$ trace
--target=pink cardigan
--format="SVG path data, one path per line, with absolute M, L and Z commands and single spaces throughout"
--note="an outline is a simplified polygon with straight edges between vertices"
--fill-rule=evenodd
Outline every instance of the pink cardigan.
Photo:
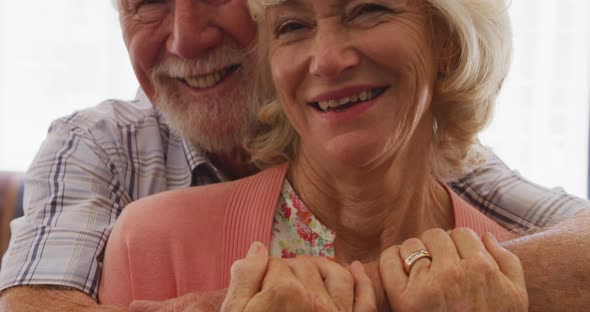
M 106 249 L 99 289 L 99 299 L 102 303 L 126 306 L 135 299 L 164 300 L 181 296 L 192 291 L 203 291 L 227 288 L 230 280 L 230 269 L 233 262 L 244 257 L 250 244 L 257 240 L 269 245 L 274 214 L 287 169 L 285 164 L 261 172 L 251 177 L 231 182 L 161 193 L 133 203 L 124 209 L 111 234 Z M 500 239 L 508 238 L 509 232 L 492 221 L 448 190 L 455 213 L 456 227 L 468 226 L 481 235 L 490 232 Z

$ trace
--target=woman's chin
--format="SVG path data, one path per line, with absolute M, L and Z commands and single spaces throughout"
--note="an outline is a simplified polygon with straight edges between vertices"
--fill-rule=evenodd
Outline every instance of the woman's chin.
M 333 141 L 324 145 L 323 150 L 316 153 L 316 156 L 323 158 L 319 161 L 327 167 L 338 169 L 365 169 L 371 166 L 375 166 L 379 159 L 383 158 L 385 152 L 383 148 L 385 143 L 381 140 L 377 140 L 373 139 L 338 141 Z

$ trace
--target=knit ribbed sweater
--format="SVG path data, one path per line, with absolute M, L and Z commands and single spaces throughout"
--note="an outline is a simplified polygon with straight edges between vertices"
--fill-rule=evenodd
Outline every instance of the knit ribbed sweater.
M 230 269 L 233 262 L 244 257 L 251 243 L 257 240 L 269 246 L 274 214 L 285 177 L 287 165 L 281 165 L 263 171 L 253 176 L 236 181 L 161 193 L 135 202 L 124 209 L 111 234 L 106 249 L 99 289 L 99 298 L 102 303 L 126 306 L 133 300 L 163 300 L 178 297 L 192 291 L 206 291 L 227 288 L 230 280 Z M 509 237 L 510 233 L 479 212 L 447 188 L 455 214 L 455 226 L 468 227 L 480 235 L 490 232 L 501 240 Z

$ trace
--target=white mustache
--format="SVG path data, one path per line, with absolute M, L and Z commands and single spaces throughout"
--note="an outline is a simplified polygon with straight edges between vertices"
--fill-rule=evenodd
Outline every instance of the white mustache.
M 154 75 L 167 75 L 173 77 L 189 77 L 202 76 L 222 70 L 234 65 L 242 65 L 249 54 L 247 49 L 243 48 L 236 42 L 232 40 L 225 40 L 222 44 L 202 57 L 195 59 L 185 59 L 174 56 L 170 56 L 166 57 L 154 68 Z

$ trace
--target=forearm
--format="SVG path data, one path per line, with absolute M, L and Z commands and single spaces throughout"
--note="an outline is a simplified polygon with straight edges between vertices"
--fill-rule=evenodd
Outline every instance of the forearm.
M 546 230 L 503 243 L 503 245 L 517 255 L 523 264 L 530 301 L 530 311 L 581 311 L 590 306 L 590 296 L 587 295 L 590 288 L 590 211 L 582 211 L 574 218 L 562 222 Z
M 57 287 L 47 286 L 21 286 L 9 289 L 2 293 L 0 300 L 0 311 L 23 312 L 43 311 L 68 312 L 122 312 L 127 309 L 111 306 L 105 306 L 99 305 L 89 296 L 79 291 Z
M 221 310 L 221 307 L 227 293 L 227 289 L 220 289 L 222 290 L 213 291 L 195 292 L 186 294 L 180 297 L 171 299 L 164 301 L 154 301 L 138 300 L 131 302 L 129 307 L 130 311 L 166 311 L 183 312 L 188 311 L 211 312 L 217 312 Z

